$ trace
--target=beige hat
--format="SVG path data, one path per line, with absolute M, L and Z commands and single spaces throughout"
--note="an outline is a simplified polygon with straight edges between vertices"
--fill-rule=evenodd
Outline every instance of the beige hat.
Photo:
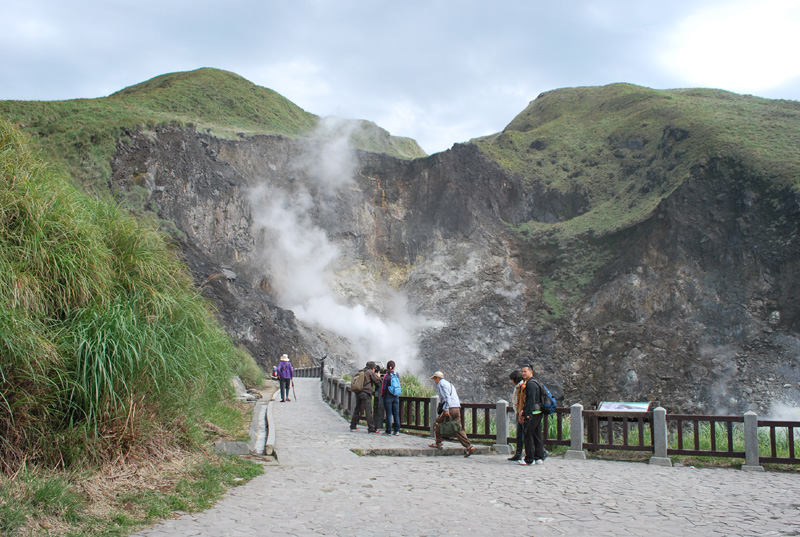
M 289 361 L 288 355 L 287 354 L 283 354 L 280 358 L 280 361 Z
M 438 378 L 442 379 L 444 378 L 444 374 L 440 371 L 437 371 L 429 378 L 433 379 L 438 377 Z

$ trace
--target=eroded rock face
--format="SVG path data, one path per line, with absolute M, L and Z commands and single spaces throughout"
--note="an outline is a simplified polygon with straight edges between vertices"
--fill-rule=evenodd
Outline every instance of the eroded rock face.
M 422 159 L 407 162 L 378 154 L 356 153 L 349 165 L 352 178 L 333 188 L 316 180 L 312 157 L 325 149 L 313 143 L 271 136 L 226 141 L 189 131 L 168 130 L 134 135 L 117 151 L 111 188 L 118 192 L 143 192 L 149 208 L 181 230 L 181 248 L 199 286 L 216 301 L 223 324 L 269 371 L 283 351 L 293 355 L 295 366 L 314 363 L 324 356 L 345 374 L 363 364 L 365 348 L 344 336 L 349 327 L 321 328 L 304 308 L 291 311 L 292 293 L 285 272 L 301 272 L 316 261 L 281 265 L 276 241 L 287 233 L 268 217 L 295 218 L 308 228 L 295 242 L 321 231 L 319 258 L 333 251 L 325 282 L 343 307 L 409 322 L 419 362 L 405 364 L 423 374 L 440 368 L 456 383 L 464 400 L 485 401 L 509 397 L 509 370 L 528 360 L 564 404 L 619 400 L 655 400 L 672 411 L 766 411 L 772 401 L 800 401 L 800 358 L 798 286 L 800 200 L 795 192 L 777 192 L 731 162 L 715 161 L 701 165 L 647 220 L 612 237 L 590 237 L 578 245 L 531 243 L 509 227 L 534 218 L 544 222 L 586 210 L 583 192 L 555 193 L 534 182 L 525 185 L 483 158 L 472 144 Z M 566 247 L 586 248 L 589 256 L 602 252 L 602 266 L 590 276 L 589 292 L 565 302 L 568 311 L 554 312 L 544 283 Z M 264 211 L 268 206 L 291 208 L 292 214 Z M 318 283 L 311 272 L 306 285 Z

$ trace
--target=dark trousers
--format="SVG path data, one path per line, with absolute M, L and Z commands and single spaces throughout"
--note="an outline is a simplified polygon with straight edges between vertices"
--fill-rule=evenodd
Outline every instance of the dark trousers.
M 461 424 L 460 408 L 450 408 L 447 412 L 443 412 L 435 421 L 434 426 L 434 430 L 435 440 L 437 444 L 442 444 L 442 437 L 439 430 L 439 425 L 447 418 L 448 414 L 450 419 L 457 421 Z M 454 439 L 460 442 L 464 448 L 468 448 L 472 446 L 466 434 L 462 428 L 454 437 Z
M 282 401 L 288 399 L 290 394 L 290 388 L 291 378 L 279 378 L 280 394 Z
M 543 460 L 545 456 L 542 433 L 542 423 L 543 415 L 539 413 L 526 418 L 523 425 L 524 435 L 525 459 L 525 463 L 531 463 L 535 460 Z
M 517 420 L 516 429 L 516 446 L 515 457 L 520 458 L 523 452 L 524 448 L 524 428 Z
M 364 393 L 363 391 L 356 394 L 356 405 L 351 418 L 350 428 L 355 429 L 360 419 L 360 416 L 363 410 L 365 415 L 369 432 L 375 432 L 376 428 L 373 422 L 373 417 L 372 398 L 373 394 L 369 393 Z
M 389 394 L 383 395 L 383 401 L 385 416 L 385 432 L 399 432 L 400 428 L 399 403 L 399 397 Z

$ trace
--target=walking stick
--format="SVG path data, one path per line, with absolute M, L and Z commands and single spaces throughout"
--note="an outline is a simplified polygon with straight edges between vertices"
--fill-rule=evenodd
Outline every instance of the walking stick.
M 296 393 L 295 391 L 293 379 L 292 379 L 291 383 L 292 387 L 292 391 L 295 398 L 296 401 L 297 399 Z

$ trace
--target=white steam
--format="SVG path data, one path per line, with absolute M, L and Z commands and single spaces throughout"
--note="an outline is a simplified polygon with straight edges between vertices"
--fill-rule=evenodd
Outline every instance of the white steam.
M 265 185 L 254 190 L 250 199 L 255 230 L 263 233 L 262 258 L 267 267 L 277 300 L 281 306 L 292 311 L 300 321 L 334 333 L 347 339 L 362 362 L 394 360 L 402 371 L 418 371 L 417 335 L 430 323 L 409 313 L 405 297 L 387 288 L 380 290 L 381 302 L 377 309 L 355 302 L 353 294 L 365 296 L 369 293 L 363 289 L 344 297 L 337 293 L 336 288 L 352 288 L 353 278 L 346 280 L 340 274 L 354 272 L 347 264 L 348 255 L 329 239 L 324 229 L 315 223 L 312 216 L 330 210 L 321 206 L 323 198 L 330 201 L 343 189 L 350 189 L 354 183 L 355 157 L 348 144 L 351 128 L 340 120 L 324 119 L 308 144 L 308 151 L 291 166 L 310 182 L 306 187 L 301 180 L 288 181 L 289 186 Z

